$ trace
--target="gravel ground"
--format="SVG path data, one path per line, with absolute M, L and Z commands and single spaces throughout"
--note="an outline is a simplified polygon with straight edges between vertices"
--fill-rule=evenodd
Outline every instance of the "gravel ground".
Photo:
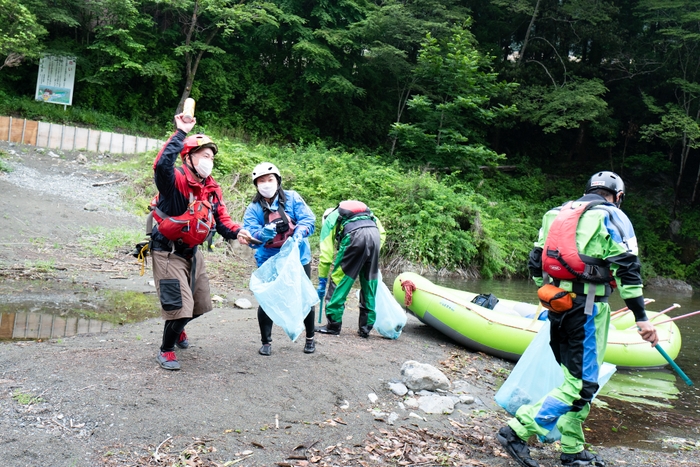
M 411 316 L 401 337 L 394 342 L 373 334 L 367 341 L 354 334 L 358 303 L 351 293 L 342 336 L 319 336 L 316 354 L 302 354 L 302 342 L 293 343 L 275 326 L 272 357 L 261 357 L 255 309 L 236 309 L 231 303 L 240 297 L 254 301 L 246 285 L 255 263 L 247 249 L 223 247 L 206 256 L 217 302 L 215 310 L 187 326 L 192 348 L 177 351 L 184 370 L 166 373 L 155 362 L 162 326 L 160 317 L 115 327 L 109 331 L 33 341 L 0 341 L 0 466 L 111 466 L 134 465 L 262 466 L 377 466 L 384 465 L 515 466 L 493 437 L 508 417 L 493 401 L 493 394 L 513 364 L 456 346 Z M 88 164 L 80 164 L 78 152 L 52 155 L 34 148 L 0 145 L 14 171 L 0 176 L 2 216 L 0 234 L 0 291 L 4 302 L 50 301 L 67 313 L 76 301 L 100 304 L 110 291 L 131 291 L 153 296 L 148 270 L 143 277 L 130 256 L 118 255 L 108 260 L 89 257 L 78 245 L 87 227 L 142 229 L 143 220 L 129 214 L 118 196 L 123 184 L 93 185 L 119 177 L 99 172 L 99 162 L 111 159 L 87 154 Z M 699 466 L 697 420 L 672 420 L 642 406 L 609 401 L 608 409 L 595 408 L 587 424 L 589 442 L 612 465 Z M 458 405 L 451 415 L 430 415 L 403 405 L 404 399 L 388 390 L 388 381 L 400 378 L 401 364 L 410 359 L 440 367 L 453 384 L 461 381 L 476 402 Z M 544 466 L 558 465 L 557 443 L 544 446 L 533 443 L 533 456 Z M 669 439 L 672 427 L 683 426 L 684 439 Z M 611 433 L 611 427 L 628 424 L 626 433 Z M 52 261 L 48 270 L 37 267 L 37 261 Z M 392 426 L 388 421 L 392 411 L 399 416 Z

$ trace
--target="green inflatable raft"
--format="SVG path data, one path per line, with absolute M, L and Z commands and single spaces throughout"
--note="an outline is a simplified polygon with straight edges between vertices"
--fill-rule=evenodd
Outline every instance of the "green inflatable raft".
M 401 285 L 406 281 L 412 282 L 416 288 L 412 293 L 412 301 L 407 307 L 420 321 L 429 325 L 467 348 L 510 360 L 518 360 L 542 325 L 548 322 L 536 319 L 541 309 L 536 305 L 501 299 L 493 310 L 479 306 L 471 302 L 477 294 L 438 286 L 420 275 L 406 272 L 395 278 L 393 286 L 394 297 L 401 303 L 405 304 L 405 293 Z M 604 360 L 621 368 L 657 368 L 668 364 L 662 355 L 641 338 L 634 328 L 634 318 L 632 312 L 613 315 L 608 336 L 608 344 Z M 680 332 L 674 321 L 657 326 L 660 346 L 674 359 L 678 356 L 681 346 Z M 648 312 L 650 320 L 659 313 Z

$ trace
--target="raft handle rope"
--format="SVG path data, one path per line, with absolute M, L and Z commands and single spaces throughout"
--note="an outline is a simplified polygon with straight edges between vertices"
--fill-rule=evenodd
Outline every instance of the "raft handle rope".
M 412 303 L 412 298 L 413 292 L 418 289 L 413 282 L 409 280 L 399 281 L 404 292 L 405 292 L 404 303 L 406 307 L 410 306 Z
M 149 242 L 146 242 L 143 246 L 139 251 L 137 258 L 137 260 L 141 265 L 140 276 L 143 276 L 145 273 L 145 269 L 147 261 L 147 257 L 150 244 Z

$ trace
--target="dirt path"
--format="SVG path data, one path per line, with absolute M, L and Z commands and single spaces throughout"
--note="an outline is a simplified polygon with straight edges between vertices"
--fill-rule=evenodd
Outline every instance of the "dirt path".
M 188 325 L 191 349 L 177 351 L 184 370 L 167 373 L 154 363 L 163 325 L 159 317 L 105 331 L 46 341 L 0 342 L 0 466 L 78 466 L 181 465 L 291 466 L 372 465 L 514 465 L 502 452 L 493 435 L 507 415 L 493 404 L 493 393 L 510 363 L 459 348 L 411 316 L 401 338 L 393 342 L 374 334 L 367 341 L 353 334 L 358 311 L 355 298 L 348 303 L 346 330 L 341 336 L 319 336 L 315 355 L 302 354 L 302 342 L 293 343 L 275 326 L 272 357 L 258 356 L 259 339 L 255 310 L 233 308 L 235 298 L 254 300 L 246 286 L 254 264 L 248 251 L 236 248 L 226 253 L 220 248 L 206 257 L 216 295 L 225 298 L 213 311 Z M 115 289 L 154 294 L 149 271 L 143 277 L 129 255 L 105 261 L 86 255 L 82 238 L 90 227 L 141 229 L 142 222 L 118 204 L 118 184 L 94 187 L 94 183 L 112 178 L 77 162 L 75 152 L 56 157 L 27 148 L 5 146 L 0 149 L 18 152 L 9 159 L 15 171 L 0 177 L 2 215 L 0 219 L 0 293 L 8 304 L 18 297 L 51 298 L 67 309 L 91 291 L 99 295 Z M 400 378 L 400 366 L 408 359 L 430 364 L 443 370 L 452 382 L 465 381 L 474 404 L 460 404 L 451 415 L 430 415 L 403 405 L 403 399 L 389 391 L 387 382 Z M 594 446 L 613 465 L 699 465 L 693 452 L 669 448 L 663 451 Z M 543 466 L 557 465 L 556 445 L 532 450 Z M 589 437 L 594 444 L 606 434 L 613 414 L 591 422 L 595 428 Z M 640 434 L 660 448 L 661 427 L 653 427 L 657 435 Z M 393 426 L 387 423 L 392 412 L 399 416 Z M 107 209 L 108 203 L 116 203 L 117 211 Z M 371 403 L 369 393 L 379 396 Z

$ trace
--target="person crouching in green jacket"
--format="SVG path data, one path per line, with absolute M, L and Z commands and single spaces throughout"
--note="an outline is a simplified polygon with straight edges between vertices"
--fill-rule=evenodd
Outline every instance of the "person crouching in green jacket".
M 341 201 L 337 207 L 327 209 L 324 214 L 320 237 L 319 284 L 317 291 L 320 300 L 325 302 L 327 324 L 316 330 L 321 333 L 335 335 L 340 334 L 346 298 L 355 281 L 359 277 L 361 290 L 358 335 L 367 339 L 376 319 L 375 302 L 379 272 L 379 258 L 380 248 L 385 239 L 385 232 L 380 221 L 375 217 L 364 202 L 353 200 Z M 331 280 L 327 290 L 329 272 Z M 337 248 L 337 253 L 334 261 L 334 253 Z

